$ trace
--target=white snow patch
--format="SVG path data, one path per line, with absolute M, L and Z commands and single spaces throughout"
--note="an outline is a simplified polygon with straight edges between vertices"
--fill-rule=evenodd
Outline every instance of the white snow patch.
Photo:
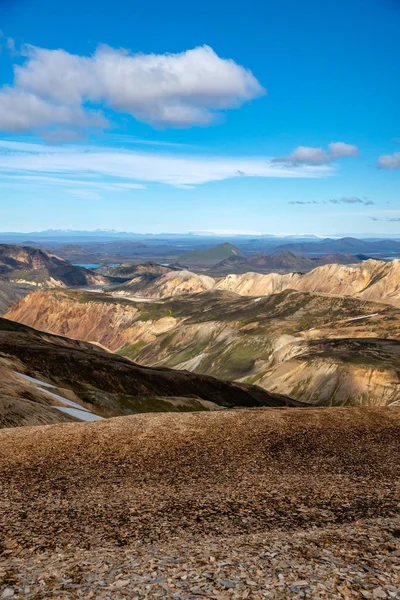
M 39 380 L 21 373 L 14 371 L 14 374 L 26 380 L 41 386 L 42 387 L 55 388 L 55 386 L 51 384 L 43 382 Z
M 77 418 L 83 421 L 90 422 L 101 420 L 102 420 L 102 418 L 89 412 L 72 408 L 56 406 L 52 408 L 57 408 L 57 410 L 61 411 Z
M 348 319 L 346 321 L 350 322 L 351 321 L 356 321 L 358 320 L 370 318 L 375 316 L 379 316 L 379 313 L 373 313 L 373 314 L 362 316 L 357 317 Z
M 94 414 L 90 411 L 84 408 L 78 404 L 50 391 L 45 388 L 51 388 L 55 389 L 55 386 L 32 377 L 14 371 L 14 374 L 32 383 L 34 383 L 38 391 L 40 391 L 65 404 L 69 406 L 60 406 L 54 405 L 51 407 L 75 417 L 83 421 L 93 421 L 102 420 L 102 418 Z

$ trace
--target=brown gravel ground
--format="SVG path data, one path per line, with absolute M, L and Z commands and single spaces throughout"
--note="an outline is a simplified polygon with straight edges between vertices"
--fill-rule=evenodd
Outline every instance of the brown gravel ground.
M 341 408 L 333 409 L 256 409 L 203 413 L 137 415 L 90 423 L 0 430 L 0 598 L 164 598 L 185 599 L 210 598 L 400 598 L 400 506 L 399 489 L 400 455 L 400 408 Z

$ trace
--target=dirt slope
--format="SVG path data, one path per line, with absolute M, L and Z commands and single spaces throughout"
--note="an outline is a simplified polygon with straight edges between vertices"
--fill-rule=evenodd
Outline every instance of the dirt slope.
M 31 292 L 34 288 L 28 285 L 20 285 L 8 282 L 0 281 L 0 316 L 5 314 L 16 302 Z
M 204 534 L 222 536 L 265 532 L 274 527 L 295 528 L 398 515 L 399 511 L 397 482 L 400 474 L 400 409 L 353 409 L 259 409 L 205 413 L 142 415 L 112 419 L 92 424 L 71 424 L 0 430 L 0 494 L 1 548 L 38 550 L 121 545 L 133 542 Z

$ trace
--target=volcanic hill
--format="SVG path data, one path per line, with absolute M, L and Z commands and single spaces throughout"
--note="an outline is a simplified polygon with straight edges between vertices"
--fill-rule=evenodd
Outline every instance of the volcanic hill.
M 0 279 L 18 283 L 34 285 L 38 287 L 63 287 L 95 285 L 110 283 L 108 279 L 82 267 L 75 266 L 63 259 L 47 251 L 36 248 L 5 244 L 0 244 Z
M 270 296 L 253 298 L 219 290 L 150 301 L 128 299 L 102 293 L 67 290 L 35 292 L 21 300 L 7 313 L 7 317 L 38 329 L 101 344 L 114 352 L 148 366 L 162 366 L 214 376 L 223 379 L 255 383 L 267 390 L 285 394 L 302 402 L 317 405 L 388 405 L 400 399 L 400 309 L 381 303 L 342 296 L 329 296 L 287 290 Z
M 230 257 L 235 256 L 244 257 L 243 253 L 235 246 L 227 242 L 225 242 L 204 250 L 195 250 L 178 255 L 178 262 L 189 265 L 197 265 L 210 266 Z
M 99 346 L 41 332 L 6 319 L 0 319 L 0 392 L 1 396 L 0 427 L 43 423 L 66 420 L 65 414 L 61 414 L 54 406 L 62 406 L 63 398 L 74 402 L 78 407 L 102 417 L 158 411 L 212 410 L 220 407 L 251 406 L 273 406 L 298 405 L 296 401 L 278 394 L 270 394 L 259 387 L 221 381 L 212 377 L 164 368 L 150 368 L 140 366 L 125 358 L 106 351 Z M 42 389 L 50 386 L 56 388 L 58 399 Z M 21 374 L 39 380 L 41 386 L 22 378 Z

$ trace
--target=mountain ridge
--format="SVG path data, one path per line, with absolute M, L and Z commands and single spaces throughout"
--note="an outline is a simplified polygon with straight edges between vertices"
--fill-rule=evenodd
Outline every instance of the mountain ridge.
M 321 265 L 334 263 L 343 264 L 351 264 L 360 262 L 369 258 L 362 255 L 348 255 L 330 254 L 319 256 L 299 256 L 288 250 L 280 252 L 275 252 L 272 254 L 268 254 L 260 252 L 247 257 L 234 256 L 226 258 L 209 269 L 206 273 L 213 276 L 222 276 L 233 273 L 238 274 L 249 272 L 267 273 L 274 272 L 306 272 L 312 270 Z
M 92 271 L 79 266 L 74 266 L 69 262 L 48 251 L 28 246 L 22 246 L 10 244 L 0 244 L 0 279 L 11 282 L 34 285 L 38 287 L 62 287 L 92 285 L 110 283 L 105 277 L 98 275 Z
M 222 406 L 274 406 L 299 405 L 296 401 L 278 394 L 270 394 L 261 388 L 245 384 L 225 382 L 212 377 L 169 369 L 141 366 L 126 358 L 109 352 L 97 345 L 37 330 L 4 318 L 0 318 L 0 392 L 3 400 L 0 418 L 0 426 L 25 423 L 24 411 L 20 411 L 21 400 L 25 402 L 25 410 L 28 405 L 32 413 L 32 424 L 41 424 L 48 416 L 49 410 L 54 417 L 53 401 L 45 401 L 42 390 L 35 387 L 28 381 L 23 381 L 16 373 L 31 376 L 45 385 L 49 383 L 62 391 L 61 396 L 78 403 L 95 414 L 104 417 L 132 414 L 139 412 L 175 410 L 202 410 Z M 58 419 L 65 420 L 65 414 Z
M 282 273 L 271 272 L 265 273 L 248 272 L 239 274 L 231 274 L 221 277 L 213 277 L 205 273 L 197 274 L 191 271 L 174 271 L 170 269 L 168 273 L 145 273 L 108 290 L 129 297 L 141 296 L 149 298 L 159 298 L 204 292 L 212 289 L 230 291 L 240 295 L 261 297 L 291 289 L 304 292 L 351 296 L 363 299 L 389 303 L 400 307 L 400 260 L 396 259 L 388 262 L 369 259 L 356 264 L 345 264 L 329 263 L 303 273 L 296 272 Z
M 272 389 L 309 404 L 392 404 L 399 396 L 400 390 L 398 345 L 390 343 L 390 339 L 400 337 L 400 310 L 389 305 L 345 296 L 330 296 L 288 290 L 264 297 L 241 296 L 225 290 L 213 290 L 199 294 L 179 296 L 145 302 L 101 293 L 68 290 L 37 292 L 23 299 L 8 313 L 8 317 L 43 330 L 97 343 L 121 355 L 148 366 L 161 366 L 215 376 L 221 379 L 254 383 L 268 390 Z M 320 344 L 320 351 L 316 352 L 316 343 Z

